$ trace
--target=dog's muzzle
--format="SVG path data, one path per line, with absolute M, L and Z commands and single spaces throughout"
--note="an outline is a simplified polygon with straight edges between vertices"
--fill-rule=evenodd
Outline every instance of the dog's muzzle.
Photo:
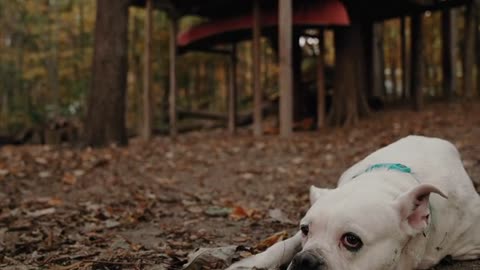
M 325 260 L 320 256 L 312 251 L 305 251 L 299 253 L 295 255 L 288 269 L 289 270 L 326 270 L 327 266 Z

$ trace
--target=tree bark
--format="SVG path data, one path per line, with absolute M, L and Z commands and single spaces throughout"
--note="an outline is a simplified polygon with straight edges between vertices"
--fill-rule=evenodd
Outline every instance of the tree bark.
M 384 98 L 385 89 L 385 72 L 384 74 L 385 66 L 384 57 L 383 42 L 384 38 L 383 37 L 383 23 L 377 23 L 373 25 L 373 51 L 372 55 L 373 69 L 372 76 L 373 86 L 372 84 L 373 92 L 372 97 Z
M 292 54 L 292 63 L 293 85 L 293 115 L 294 123 L 302 120 L 306 115 L 305 108 L 306 110 L 305 94 L 302 83 L 302 49 L 299 43 L 300 33 L 293 33 Z
M 229 83 L 227 107 L 228 107 L 228 129 L 231 135 L 236 132 L 237 120 L 237 51 L 236 44 L 232 44 L 231 54 L 230 58 L 228 71 L 229 73 L 228 79 Z
M 130 65 L 134 75 L 134 86 L 135 100 L 133 101 L 134 105 L 135 115 L 135 119 L 137 134 L 141 135 L 143 127 L 143 117 L 142 106 L 143 102 L 142 98 L 143 82 L 143 77 L 142 56 L 140 52 L 135 49 L 135 46 L 130 46 L 131 61 L 129 65 Z M 131 33 L 131 40 L 133 41 L 141 39 L 141 22 L 138 17 L 134 17 L 132 21 L 133 23 L 133 30 Z
M 403 99 L 406 99 L 409 95 L 410 97 L 409 77 L 410 65 L 409 57 L 407 47 L 407 17 L 402 17 L 401 20 L 401 42 L 402 64 L 402 91 Z
M 411 39 L 412 43 L 411 62 L 411 84 L 410 88 L 412 92 L 413 102 L 413 106 L 414 110 L 418 111 L 422 109 L 423 105 L 423 85 L 424 65 L 422 60 L 423 52 L 423 37 L 422 14 L 414 14 L 411 21 L 412 35 Z
M 128 7 L 131 0 L 97 0 L 97 7 L 93 66 L 92 85 L 89 95 L 88 102 L 87 115 L 85 125 L 85 139 L 87 144 L 93 146 L 102 146 L 112 143 L 116 143 L 120 145 L 125 145 L 128 143 L 127 138 L 125 122 L 127 58 L 127 40 L 128 18 Z
M 176 105 L 177 101 L 177 75 L 176 70 L 177 48 L 176 39 L 178 27 L 176 15 L 171 14 L 170 19 L 170 34 L 169 51 L 170 55 L 169 64 L 169 75 L 170 79 L 169 96 L 169 117 L 170 137 L 176 137 L 177 133 L 177 111 Z
M 153 101 L 152 88 L 152 61 L 151 57 L 152 49 L 152 12 L 153 6 L 152 0 L 147 0 L 145 10 L 146 14 L 145 19 L 145 45 L 144 64 L 143 103 L 143 126 L 141 135 L 143 140 L 146 141 L 150 140 L 152 136 L 153 116 L 152 99 Z
M 334 92 L 332 108 L 329 118 L 332 125 L 352 125 L 358 122 L 359 118 L 363 115 L 367 115 L 369 111 L 368 105 L 366 101 L 366 89 L 365 52 L 363 33 L 366 30 L 360 22 L 353 22 L 350 27 L 338 28 L 335 33 L 336 67 L 334 81 Z
M 474 70 L 475 48 L 475 42 L 476 22 L 475 17 L 476 1 L 474 0 L 467 5 L 465 15 L 465 37 L 464 60 L 463 62 L 464 66 L 463 70 L 464 88 L 464 97 L 473 97 L 473 78 Z
M 53 22 L 49 26 L 49 32 L 48 41 L 50 49 L 49 54 L 49 58 L 47 64 L 49 83 L 50 88 L 53 94 L 53 103 L 55 107 L 55 115 L 58 115 L 60 111 L 60 97 L 58 69 L 58 31 L 58 20 L 59 16 L 58 7 L 58 3 L 55 1 L 48 1 L 48 13 L 52 14 Z
M 442 11 L 442 43 L 443 85 L 443 94 L 446 99 L 450 100 L 453 96 L 453 94 L 456 88 L 455 71 L 456 49 L 456 26 L 455 19 L 454 10 L 450 9 L 446 9 Z

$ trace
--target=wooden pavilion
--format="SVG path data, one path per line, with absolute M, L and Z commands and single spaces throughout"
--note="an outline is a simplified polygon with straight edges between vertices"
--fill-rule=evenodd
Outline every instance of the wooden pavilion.
M 134 5 L 145 6 L 147 15 L 146 32 L 145 82 L 144 100 L 146 105 L 150 104 L 151 70 L 150 56 L 151 52 L 152 9 L 157 8 L 167 12 L 171 21 L 170 34 L 170 75 L 169 106 L 170 132 L 172 136 L 176 136 L 176 63 L 179 50 L 198 49 L 231 54 L 231 59 L 228 111 L 228 127 L 231 132 L 235 131 L 236 107 L 235 60 L 235 45 L 228 51 L 217 51 L 213 46 L 220 43 L 233 44 L 239 40 L 252 38 L 253 46 L 253 68 L 254 118 L 253 131 L 255 135 L 262 135 L 262 90 L 260 84 L 260 38 L 267 28 L 278 37 L 280 105 L 279 110 L 280 135 L 286 137 L 291 135 L 293 126 L 294 68 L 295 58 L 299 56 L 294 53 L 294 40 L 298 43 L 294 30 L 300 26 L 309 27 L 337 26 L 335 37 L 337 59 L 336 68 L 336 80 L 342 88 L 356 88 L 360 91 L 368 91 L 372 88 L 375 69 L 371 48 L 374 22 L 396 17 L 412 16 L 411 95 L 414 99 L 415 108 L 419 109 L 422 105 L 421 78 L 419 71 L 422 67 L 421 58 L 422 51 L 421 14 L 428 10 L 445 9 L 467 3 L 471 0 L 368 0 L 364 1 L 346 0 L 249 0 L 238 1 L 210 0 L 199 1 L 193 0 L 136 0 Z M 318 127 L 324 126 L 324 94 L 322 57 L 319 57 L 318 73 Z M 177 24 L 179 19 L 188 15 L 195 15 L 207 18 L 208 22 L 179 34 Z M 146 119 L 151 123 L 151 106 L 144 106 Z M 148 134 L 152 127 L 146 123 L 144 133 Z M 346 103 L 345 107 L 352 106 L 356 108 L 360 105 Z M 361 78 L 356 81 L 351 81 L 348 76 Z M 347 93 L 338 90 L 338 96 Z

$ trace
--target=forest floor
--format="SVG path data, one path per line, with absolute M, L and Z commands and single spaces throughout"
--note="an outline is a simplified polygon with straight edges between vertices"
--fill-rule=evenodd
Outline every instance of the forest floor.
M 186 255 L 200 247 L 240 246 L 245 248 L 237 256 L 244 256 L 252 248 L 260 250 L 295 231 L 298 221 L 308 208 L 308 189 L 311 184 L 324 187 L 333 187 L 342 172 L 351 165 L 373 151 L 409 134 L 417 134 L 441 137 L 452 141 L 461 152 L 465 167 L 480 191 L 480 102 L 429 105 L 421 114 L 405 110 L 391 110 L 374 114 L 353 128 L 326 129 L 320 132 L 296 133 L 292 139 L 282 139 L 275 136 L 252 138 L 244 129 L 236 136 L 229 136 L 223 131 L 196 132 L 179 136 L 176 141 L 161 136 L 146 144 L 134 139 L 127 148 L 81 149 L 64 146 L 6 146 L 0 148 L 0 269 L 178 269 L 186 260 Z M 480 269 L 480 261 L 461 263 L 448 263 L 434 269 Z M 207 262 L 203 265 L 203 269 L 222 268 L 222 262 Z

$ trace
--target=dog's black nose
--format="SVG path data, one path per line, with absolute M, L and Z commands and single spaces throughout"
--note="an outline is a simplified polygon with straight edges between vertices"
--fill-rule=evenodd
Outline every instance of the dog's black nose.
M 299 253 L 293 258 L 291 270 L 318 270 L 325 269 L 325 263 L 324 259 L 310 251 L 305 251 L 300 253 Z

